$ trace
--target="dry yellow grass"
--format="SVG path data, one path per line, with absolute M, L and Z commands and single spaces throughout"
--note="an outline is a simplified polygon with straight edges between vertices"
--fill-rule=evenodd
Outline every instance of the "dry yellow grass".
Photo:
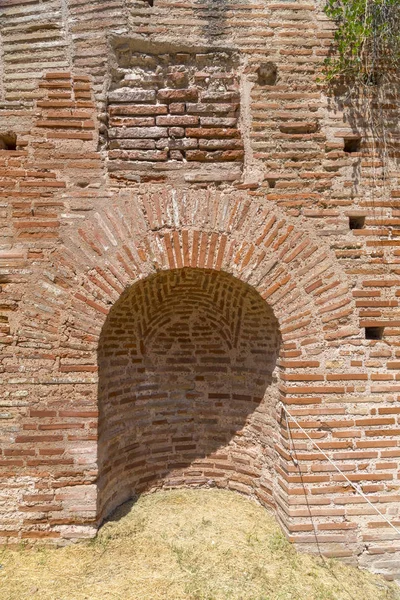
M 120 520 L 106 523 L 95 540 L 59 549 L 50 548 L 5 550 L 0 553 L 0 600 L 114 600 L 400 600 L 399 588 L 379 578 L 332 560 L 324 561 L 317 557 L 298 553 L 286 542 L 273 518 L 266 510 L 240 495 L 220 490 L 181 490 L 142 496 L 134 505 L 120 508 Z

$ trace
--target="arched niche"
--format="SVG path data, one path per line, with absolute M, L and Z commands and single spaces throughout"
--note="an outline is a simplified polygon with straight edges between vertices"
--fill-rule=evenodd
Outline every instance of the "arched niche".
M 219 486 L 257 496 L 262 502 L 273 503 L 275 412 L 277 393 L 274 373 L 280 345 L 279 326 L 271 308 L 255 289 L 227 273 L 197 268 L 183 268 L 159 272 L 134 284 L 124 292 L 109 313 L 101 333 L 98 351 L 99 382 L 98 501 L 99 522 L 122 502 L 146 491 L 162 488 L 185 486 Z

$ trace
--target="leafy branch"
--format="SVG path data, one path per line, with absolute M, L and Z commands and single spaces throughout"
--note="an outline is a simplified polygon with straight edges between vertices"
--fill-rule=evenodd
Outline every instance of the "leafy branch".
M 331 55 L 327 57 L 324 63 L 324 75 L 327 82 L 339 79 L 367 85 L 378 85 L 384 79 L 393 76 L 400 67 L 400 0 L 326 0 L 325 14 L 337 24 Z

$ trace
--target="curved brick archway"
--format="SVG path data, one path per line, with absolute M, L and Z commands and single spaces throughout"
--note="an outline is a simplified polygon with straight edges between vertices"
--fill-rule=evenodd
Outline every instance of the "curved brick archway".
M 63 242 L 51 254 L 51 265 L 44 271 L 35 272 L 21 311 L 25 313 L 24 327 L 19 331 L 19 343 L 29 345 L 32 336 L 40 340 L 44 355 L 54 356 L 57 362 L 51 370 L 43 368 L 31 379 L 35 419 L 43 418 L 43 427 L 56 427 L 60 430 L 54 451 L 62 454 L 55 469 L 32 475 L 32 482 L 54 489 L 54 479 L 61 490 L 58 515 L 45 523 L 50 535 L 74 538 L 98 526 L 97 456 L 98 350 L 104 323 L 130 288 L 156 274 L 184 269 L 196 269 L 234 278 L 264 300 L 277 319 L 282 341 L 277 388 L 281 400 L 302 406 L 323 404 L 323 397 L 340 399 L 355 389 L 345 384 L 347 375 L 339 373 L 332 379 L 325 375 L 325 364 L 340 364 L 340 348 L 344 337 L 357 343 L 361 336 L 347 279 L 332 254 L 313 231 L 297 221 L 297 226 L 275 206 L 241 192 L 228 193 L 205 190 L 180 191 L 156 189 L 142 195 L 120 189 L 116 202 L 107 197 L 80 215 L 79 227 L 73 218 L 63 231 Z M 290 447 L 285 423 L 280 421 L 276 438 L 276 481 L 273 495 L 258 488 L 257 495 L 262 502 L 274 504 L 278 517 L 288 532 L 297 524 L 297 514 L 291 508 L 291 494 L 304 495 L 290 458 Z M 52 452 L 54 447 L 49 436 L 37 441 L 38 452 Z M 104 499 L 103 514 L 117 502 L 112 493 Z M 302 434 L 293 432 L 299 448 L 313 450 L 302 441 Z M 48 406 L 55 406 L 60 422 L 53 425 L 54 417 Z M 324 409 L 320 407 L 310 414 L 310 427 L 318 427 L 311 416 Z M 300 531 L 308 514 L 300 510 Z M 30 416 L 21 424 L 30 428 Z M 315 477 L 309 476 L 310 494 Z
M 99 517 L 100 521 L 121 503 L 144 491 L 165 487 L 213 485 L 233 489 L 262 498 L 271 505 L 276 457 L 273 445 L 277 437 L 276 410 L 277 390 L 272 380 L 280 343 L 278 324 L 269 306 L 251 287 L 224 273 L 201 269 L 184 268 L 160 273 L 135 284 L 124 293 L 110 312 L 102 331 L 99 347 Z
M 198 190 L 180 193 L 173 189 L 161 195 L 159 191 L 142 195 L 121 191 L 115 204 L 107 199 L 86 215 L 80 215 L 82 222 L 79 228 L 73 220 L 63 235 L 63 245 L 56 248 L 52 256 L 54 271 L 34 274 L 39 280 L 30 292 L 31 298 L 57 306 L 57 301 L 70 307 L 70 322 L 74 321 L 74 328 L 65 330 L 67 336 L 82 323 L 82 329 L 91 333 L 98 338 L 106 315 L 124 290 L 137 281 L 160 270 L 188 267 L 221 270 L 252 286 L 274 308 L 285 340 L 309 338 L 335 340 L 359 334 L 359 328 L 354 315 L 354 306 L 346 276 L 338 264 L 333 253 L 309 227 L 297 217 L 293 222 L 275 206 L 250 197 L 245 192 L 225 193 Z M 50 321 L 54 326 L 65 319 L 61 310 L 52 310 Z M 35 316 L 38 322 L 42 318 L 39 311 Z

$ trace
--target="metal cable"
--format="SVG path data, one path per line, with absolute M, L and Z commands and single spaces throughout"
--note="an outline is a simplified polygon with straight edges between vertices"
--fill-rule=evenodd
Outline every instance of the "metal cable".
M 320 447 L 308 434 L 300 425 L 296 419 L 290 413 L 287 409 L 282 402 L 280 402 L 281 408 L 285 413 L 297 426 L 306 436 L 311 442 L 325 457 L 329 462 L 343 477 L 353 488 L 390 526 L 400 535 L 400 530 L 373 504 L 363 492 L 358 484 L 352 482 L 346 475 L 324 451 Z M 291 450 L 289 454 L 292 454 Z

